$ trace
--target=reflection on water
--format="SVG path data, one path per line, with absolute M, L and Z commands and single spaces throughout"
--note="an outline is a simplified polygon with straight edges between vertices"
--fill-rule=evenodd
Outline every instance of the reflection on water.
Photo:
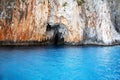
M 120 80 L 120 46 L 112 47 L 62 47 L 64 46 L 58 47 L 53 47 L 39 47 L 19 48 L 0 48 L 0 80 Z

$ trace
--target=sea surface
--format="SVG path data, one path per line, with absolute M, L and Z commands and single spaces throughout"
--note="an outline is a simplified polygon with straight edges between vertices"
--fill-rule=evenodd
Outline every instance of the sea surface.
M 46 47 L 4 47 L 0 47 L 0 80 L 120 80 L 120 46 L 104 47 L 91 46 L 77 47 L 55 46 L 50 46 Z

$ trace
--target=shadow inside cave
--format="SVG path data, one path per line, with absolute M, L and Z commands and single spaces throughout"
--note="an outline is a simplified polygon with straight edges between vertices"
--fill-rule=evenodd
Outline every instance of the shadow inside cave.
M 65 26 L 66 25 L 61 24 L 57 24 L 53 25 L 48 24 L 47 27 L 46 31 L 53 31 L 54 35 L 53 34 L 52 40 L 54 45 L 63 45 L 64 43 L 64 39 L 67 34 L 67 30 Z

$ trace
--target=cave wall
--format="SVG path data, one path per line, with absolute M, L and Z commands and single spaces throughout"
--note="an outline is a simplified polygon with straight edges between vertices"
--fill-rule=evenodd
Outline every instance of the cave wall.
M 58 34 L 62 34 L 61 35 L 57 37 L 60 37 L 64 38 L 64 43 L 67 44 L 73 45 L 90 44 L 105 45 L 109 45 L 120 44 L 120 1 L 118 0 L 97 0 L 99 1 L 93 0 L 0 0 L 0 41 L 15 41 L 13 42 L 24 41 L 28 42 L 31 41 L 35 41 L 42 42 L 54 40 L 53 38 L 54 38 L 56 30 Z M 56 25 L 58 25 L 60 29 L 56 29 Z M 48 26 L 49 24 L 49 30 L 47 30 Z

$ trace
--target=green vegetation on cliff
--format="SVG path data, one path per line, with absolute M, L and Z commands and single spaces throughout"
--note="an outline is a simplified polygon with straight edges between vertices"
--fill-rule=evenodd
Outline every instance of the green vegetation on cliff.
M 78 1 L 77 2 L 79 6 L 81 5 L 86 1 L 82 0 L 76 0 L 74 1 Z

